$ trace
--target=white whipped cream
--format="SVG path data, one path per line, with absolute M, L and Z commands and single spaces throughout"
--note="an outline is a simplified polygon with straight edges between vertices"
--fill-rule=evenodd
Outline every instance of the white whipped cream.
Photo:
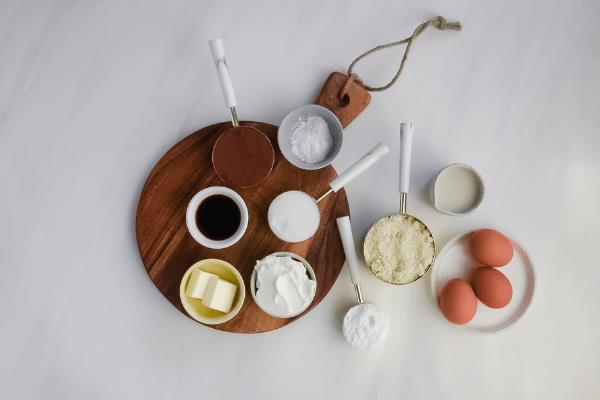
M 255 301 L 262 310 L 274 316 L 285 318 L 295 316 L 304 311 L 313 300 L 316 290 L 316 282 L 308 277 L 306 267 L 300 262 L 295 260 L 289 256 L 281 256 L 271 255 L 262 260 L 257 261 L 255 268 L 256 274 L 256 288 Z

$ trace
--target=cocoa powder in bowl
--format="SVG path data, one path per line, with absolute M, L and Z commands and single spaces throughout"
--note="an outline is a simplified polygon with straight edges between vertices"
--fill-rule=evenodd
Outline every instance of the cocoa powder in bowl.
M 212 157 L 213 168 L 222 180 L 233 187 L 244 188 L 255 186 L 264 180 L 271 172 L 274 162 L 274 149 L 269 139 L 261 132 L 255 128 L 242 126 L 228 129 L 217 140 L 213 148 Z

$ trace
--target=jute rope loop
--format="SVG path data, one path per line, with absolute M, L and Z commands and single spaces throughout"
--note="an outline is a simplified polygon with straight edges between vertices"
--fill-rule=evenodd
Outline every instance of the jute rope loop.
M 342 100 L 347 93 L 353 81 L 354 82 L 355 81 L 360 84 L 364 86 L 362 81 L 357 75 L 352 73 L 348 75 L 348 78 L 345 83 L 340 92 L 339 96 Z
M 431 25 L 440 30 L 456 30 L 458 31 L 462 29 L 460 22 L 449 22 L 444 18 L 440 16 L 437 16 L 421 24 L 416 28 L 411 36 L 396 42 L 389 43 L 377 46 L 365 52 L 356 58 L 349 66 L 347 74 L 351 79 L 354 74 L 354 80 L 360 81 L 352 71 L 355 65 L 362 59 L 380 50 L 403 44 L 406 44 L 406 46 L 401 62 L 395 75 L 389 83 L 380 87 L 373 87 L 363 84 L 364 88 L 369 91 L 382 91 L 391 87 L 397 80 L 402 72 L 414 39 L 417 37 Z

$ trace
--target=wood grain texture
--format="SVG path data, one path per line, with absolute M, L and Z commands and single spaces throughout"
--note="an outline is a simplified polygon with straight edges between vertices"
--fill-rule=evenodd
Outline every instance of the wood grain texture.
M 347 126 L 365 110 L 370 103 L 371 99 L 371 95 L 360 83 L 355 80 L 350 83 L 347 89 L 347 93 L 344 99 L 340 98 L 340 93 L 348 81 L 348 75 L 338 72 L 334 72 L 329 75 L 316 99 L 315 103 L 329 109 L 337 116 L 344 128 Z
M 211 154 L 213 145 L 221 133 L 230 127 L 230 123 L 224 122 L 206 127 L 188 136 L 171 148 L 158 162 L 147 179 L 140 196 L 136 218 L 136 233 L 139 253 L 150 278 L 165 297 L 181 312 L 185 313 L 179 298 L 179 287 L 180 281 L 187 268 L 197 261 L 207 258 L 218 258 L 229 262 L 238 268 L 245 281 L 247 294 L 244 305 L 238 316 L 229 322 L 211 327 L 225 331 L 243 333 L 258 333 L 280 328 L 307 313 L 319 303 L 331 289 L 341 270 L 345 259 L 335 220 L 338 216 L 349 215 L 348 203 L 344 190 L 333 194 L 318 204 L 321 211 L 321 226 L 314 237 L 304 242 L 294 244 L 283 242 L 273 235 L 267 224 L 267 211 L 271 200 L 285 190 L 301 190 L 316 197 L 328 188 L 328 183 L 336 177 L 335 169 L 328 167 L 314 171 L 303 171 L 288 163 L 282 156 L 278 148 L 276 139 L 277 127 L 266 123 L 246 122 L 241 124 L 258 128 L 268 136 L 275 148 L 275 163 L 271 174 L 257 187 L 236 190 L 244 199 L 249 209 L 249 226 L 243 238 L 233 246 L 222 250 L 209 249 L 196 243 L 187 231 L 185 221 L 186 207 L 191 198 L 200 190 L 210 186 L 225 185 L 214 172 L 211 163 Z M 255 304 L 250 294 L 249 280 L 256 261 L 276 251 L 289 251 L 304 257 L 314 268 L 317 279 L 317 289 L 315 299 L 309 308 L 300 316 L 288 319 L 273 318 L 262 312 Z

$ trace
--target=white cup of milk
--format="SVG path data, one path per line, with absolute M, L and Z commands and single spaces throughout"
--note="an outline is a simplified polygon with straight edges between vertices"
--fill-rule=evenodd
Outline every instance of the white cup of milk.
M 433 182 L 431 189 L 431 196 L 435 209 L 446 214 L 456 216 L 465 215 L 471 212 L 477 208 L 483 200 L 485 189 L 482 177 L 474 168 L 466 164 L 456 163 L 447 166 L 438 173 Z

